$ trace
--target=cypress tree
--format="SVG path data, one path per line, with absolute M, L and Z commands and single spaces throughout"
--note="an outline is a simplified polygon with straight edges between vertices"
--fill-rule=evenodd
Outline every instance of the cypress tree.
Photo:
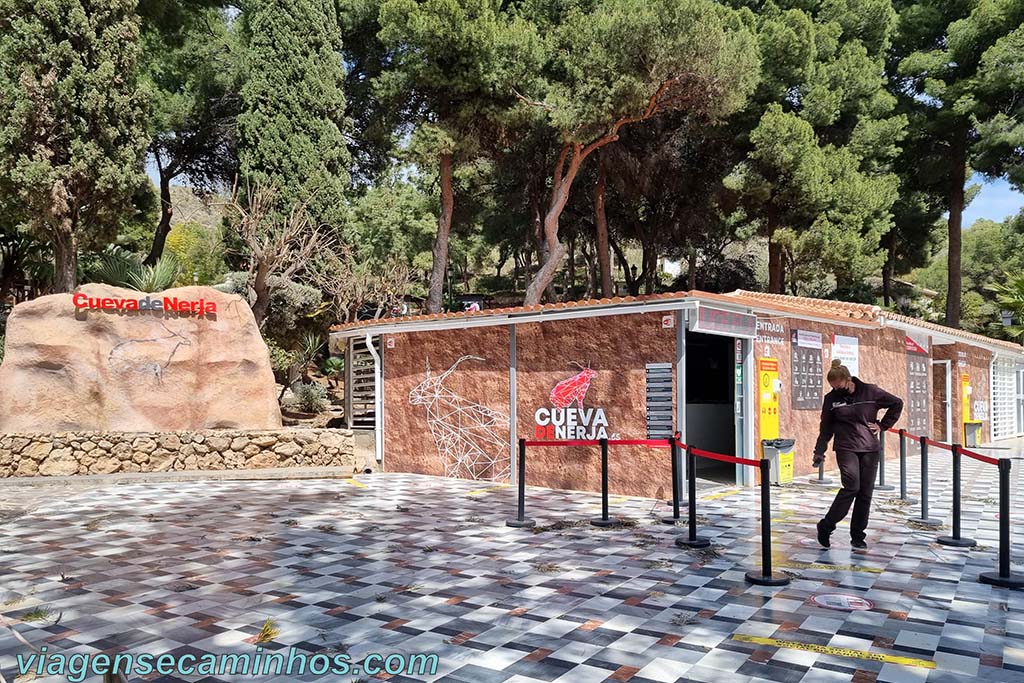
M 247 44 L 247 79 L 242 88 L 243 112 L 238 119 L 239 151 L 242 184 L 277 187 L 280 212 L 287 213 L 294 202 L 308 202 L 309 213 L 317 224 L 339 225 L 344 212 L 344 202 L 350 179 L 348 170 L 351 158 L 344 136 L 349 125 L 345 118 L 344 75 L 341 33 L 334 3 L 327 0 L 252 0 L 243 15 L 243 30 Z

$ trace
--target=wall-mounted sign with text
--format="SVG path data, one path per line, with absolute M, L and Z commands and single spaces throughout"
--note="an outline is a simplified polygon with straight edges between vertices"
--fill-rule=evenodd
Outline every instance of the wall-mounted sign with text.
M 757 320 L 756 316 L 701 305 L 698 309 L 697 314 L 690 317 L 690 331 L 718 335 L 754 339 L 757 335 Z
M 930 365 L 929 352 L 925 346 L 909 336 L 905 336 L 905 345 L 907 356 L 907 383 L 908 387 L 906 404 L 907 412 L 907 429 L 914 434 L 927 436 L 930 432 L 931 416 L 929 410 L 929 396 L 931 388 Z
M 791 337 L 791 379 L 792 407 L 797 410 L 817 410 L 821 408 L 824 377 L 822 357 L 823 339 L 821 334 L 803 330 L 793 330 Z
M 770 348 L 761 349 L 764 353 L 768 354 L 780 352 L 782 349 L 773 349 L 769 347 L 776 346 L 780 347 L 784 346 L 787 340 L 787 327 L 784 320 L 763 318 L 759 318 L 757 322 L 757 331 L 756 342 Z
M 841 361 L 842 365 L 849 369 L 851 375 L 856 376 L 859 374 L 859 342 L 858 338 L 839 335 L 833 335 L 832 342 L 832 359 Z
M 128 298 L 90 297 L 80 292 L 73 295 L 72 300 L 75 310 L 95 310 L 117 312 L 148 311 L 159 312 L 173 312 L 183 314 L 207 315 L 217 313 L 217 306 L 216 302 L 203 299 L 195 300 L 187 300 L 174 297 L 153 297 L 148 295 L 141 299 Z

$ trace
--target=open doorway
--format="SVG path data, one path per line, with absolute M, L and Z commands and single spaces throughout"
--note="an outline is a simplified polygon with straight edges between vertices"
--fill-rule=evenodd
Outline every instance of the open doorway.
M 735 389 L 735 339 L 728 337 L 689 332 L 686 337 L 686 410 L 687 442 L 697 448 L 727 455 L 735 455 L 736 442 Z M 727 484 L 736 484 L 735 465 L 698 457 L 696 471 L 697 477 Z

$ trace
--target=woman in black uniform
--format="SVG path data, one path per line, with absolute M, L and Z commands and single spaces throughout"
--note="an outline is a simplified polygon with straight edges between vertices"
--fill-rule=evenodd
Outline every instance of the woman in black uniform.
M 824 397 L 819 434 L 814 451 L 814 464 L 816 468 L 823 460 L 828 441 L 834 438 L 833 446 L 841 473 L 842 487 L 825 517 L 817 525 L 817 540 L 825 548 L 831 547 L 829 538 L 839 521 L 845 518 L 852 504 L 851 543 L 854 548 L 866 549 L 866 530 L 879 460 L 879 433 L 883 434 L 897 422 L 903 410 L 903 400 L 852 375 L 839 360 L 834 360 L 827 376 L 831 391 Z M 881 420 L 877 418 L 881 409 L 886 411 Z

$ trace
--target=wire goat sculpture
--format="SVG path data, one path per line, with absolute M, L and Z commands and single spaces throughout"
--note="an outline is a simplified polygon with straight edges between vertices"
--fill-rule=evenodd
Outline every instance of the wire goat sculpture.
M 510 475 L 509 443 L 508 436 L 510 421 L 508 416 L 462 396 L 446 385 L 446 381 L 462 363 L 470 360 L 484 362 L 483 358 L 468 355 L 459 358 L 446 372 L 432 376 L 428 357 L 426 363 L 426 379 L 412 389 L 409 395 L 411 405 L 422 405 L 426 407 L 428 424 L 437 450 L 443 460 L 446 477 L 480 480 L 507 480 Z

